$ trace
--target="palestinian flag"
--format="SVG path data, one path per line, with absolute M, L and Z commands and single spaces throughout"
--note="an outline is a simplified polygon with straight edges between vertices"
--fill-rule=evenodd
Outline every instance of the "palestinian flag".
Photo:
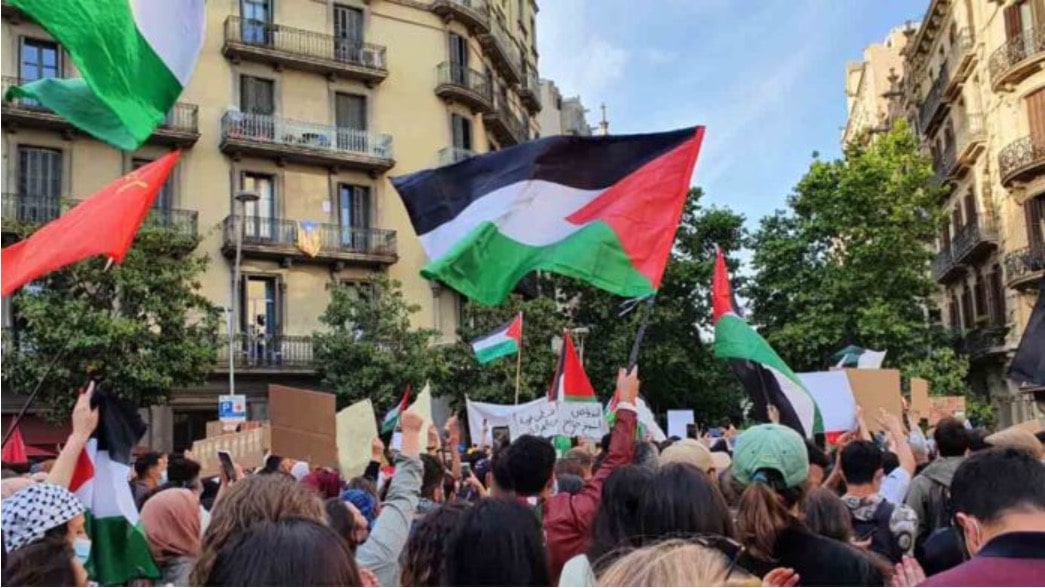
M 856 345 L 849 345 L 832 355 L 831 359 L 833 367 L 842 368 L 879 369 L 884 361 L 887 352 L 885 350 L 879 351 L 871 349 L 867 349 Z
M 79 459 L 69 488 L 81 501 L 87 509 L 87 531 L 92 540 L 92 547 L 87 567 L 90 578 L 102 585 L 124 585 L 135 579 L 159 577 L 159 572 L 151 557 L 144 533 L 139 523 L 139 516 L 129 483 L 132 463 L 131 451 L 145 433 L 146 427 L 134 405 L 102 391 L 95 391 L 91 402 L 99 411 L 98 426 Z
M 380 435 L 385 435 L 393 432 L 398 424 L 401 415 L 407 408 L 411 389 L 408 383 L 405 389 L 402 397 L 399 403 L 388 412 L 383 419 L 380 430 Z
M 598 402 L 593 388 L 575 349 L 569 330 L 564 330 L 563 341 L 555 375 L 548 393 L 548 400 L 553 401 L 561 400 L 573 402 Z
M 1020 386 L 1032 388 L 1045 386 L 1045 277 L 1039 283 L 1038 297 L 1026 326 L 1020 342 L 1012 361 L 1007 376 Z
M 518 353 L 522 344 L 523 315 L 520 311 L 512 320 L 490 333 L 472 341 L 471 345 L 479 363 L 484 364 L 505 356 Z
M 428 279 L 440 282 L 481 303 L 493 306 L 503 301 L 521 279 L 535 269 L 566 275 L 624 297 L 643 297 L 658 290 L 677 229 L 704 131 L 703 126 L 658 134 L 589 137 L 553 136 L 469 159 L 459 163 L 392 179 L 430 261 L 420 272 Z
M 721 250 L 717 249 L 712 286 L 713 317 L 715 330 L 714 353 L 717 358 L 729 360 L 731 368 L 741 380 L 753 405 L 753 415 L 756 420 L 768 421 L 768 405 L 775 405 L 780 415 L 780 423 L 790 427 L 807 437 L 823 432 L 823 425 L 818 406 L 799 378 L 786 364 L 766 341 L 741 317 L 734 301 L 724 258 Z
M 204 0 L 4 0 L 23 11 L 52 35 L 68 54 L 83 78 L 40 79 L 9 89 L 6 98 L 25 97 L 34 99 L 85 132 L 120 149 L 131 151 L 137 149 L 165 118 L 191 77 L 204 39 Z

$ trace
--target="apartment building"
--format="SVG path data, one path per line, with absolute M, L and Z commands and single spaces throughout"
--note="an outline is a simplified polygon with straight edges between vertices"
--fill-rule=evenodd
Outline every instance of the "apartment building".
M 1006 371 L 1028 321 L 1040 279 L 1045 275 L 1045 70 L 1045 0 L 932 0 L 920 26 L 909 39 L 905 52 L 905 81 L 906 113 L 933 158 L 937 184 L 946 187 L 946 196 L 940 203 L 948 217 L 940 232 L 931 274 L 938 285 L 944 324 L 954 329 L 971 361 L 971 386 L 980 393 L 989 394 L 1002 426 L 1040 415 L 1045 407 L 1045 390 L 1007 380 Z
M 849 62 L 846 67 L 845 91 L 847 107 L 847 122 L 842 134 L 842 144 L 846 145 L 889 130 L 895 120 L 903 116 L 903 95 L 901 87 L 904 70 L 903 51 L 913 30 L 908 24 L 891 30 L 883 42 L 870 44 L 864 49 L 862 61 Z
M 568 97 L 564 98 L 554 81 L 542 78 L 539 83 L 543 107 L 538 116 L 541 130 L 544 135 L 559 135 L 592 136 L 592 129 L 587 120 L 587 111 L 579 96 Z
M 535 0 L 207 0 L 206 38 L 195 74 L 165 123 L 136 153 L 122 152 L 90 138 L 31 100 L 20 100 L 2 105 L 3 218 L 45 222 L 60 214 L 65 200 L 85 197 L 120 175 L 177 147 L 184 153 L 149 220 L 203 239 L 196 252 L 209 255 L 212 263 L 202 281 L 202 293 L 220 307 L 231 308 L 233 287 L 240 292 L 240 313 L 231 319 L 237 340 L 232 352 L 238 393 L 247 393 L 249 417 L 266 419 L 265 384 L 317 385 L 310 342 L 335 282 L 364 287 L 369 276 L 380 271 L 401 282 L 410 301 L 420 306 L 416 323 L 440 330 L 443 341 L 455 338 L 460 302 L 455 293 L 418 276 L 426 257 L 388 178 L 513 145 L 540 136 L 537 115 L 542 106 L 537 71 Z M 21 12 L 3 3 L 3 87 L 40 78 L 78 75 L 63 49 Z M 204 422 L 216 418 L 216 395 L 228 391 L 228 348 L 222 345 L 212 378 L 202 388 L 175 391 L 168 406 L 149 408 L 154 445 L 184 444 L 203 435 Z M 232 284 L 237 230 L 243 229 L 241 280 Z M 234 196 L 246 189 L 258 195 L 257 201 L 241 203 Z M 5 328 L 17 312 L 5 302 Z

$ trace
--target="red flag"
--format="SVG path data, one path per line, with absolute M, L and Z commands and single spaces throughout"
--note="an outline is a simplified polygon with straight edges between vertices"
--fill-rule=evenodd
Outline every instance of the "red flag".
M 6 296 L 31 281 L 75 262 L 97 255 L 106 255 L 118 263 L 123 260 L 139 227 L 148 213 L 155 199 L 180 155 L 180 151 L 175 151 L 114 181 L 62 216 L 39 229 L 28 238 L 2 250 L 2 274 L 0 278 L 0 294 Z
M 548 394 L 549 400 L 582 401 L 597 401 L 594 390 L 579 358 L 576 352 L 569 330 L 565 330 L 557 370 Z
M 23 464 L 28 462 L 26 448 L 22 435 L 20 431 L 20 427 L 16 427 L 6 443 L 0 452 L 0 462 L 11 464 Z

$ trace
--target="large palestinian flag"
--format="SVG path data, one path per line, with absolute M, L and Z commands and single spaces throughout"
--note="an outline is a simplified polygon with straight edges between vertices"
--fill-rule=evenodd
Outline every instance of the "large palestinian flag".
M 80 129 L 123 150 L 136 150 L 164 120 L 191 77 L 204 39 L 204 0 L 4 0 L 23 11 L 52 35 L 68 54 L 82 77 L 72 78 L 48 78 L 45 71 L 36 72 L 33 79 L 10 89 L 6 98 L 27 97 L 36 100 Z
M 87 567 L 91 579 L 102 585 L 123 585 L 134 579 L 159 578 L 159 572 L 152 559 L 144 533 L 139 523 L 139 516 L 129 483 L 131 471 L 131 452 L 145 432 L 146 427 L 133 404 L 116 398 L 103 391 L 95 391 L 92 402 L 99 412 L 98 426 L 79 459 L 69 488 L 81 501 L 87 509 L 87 531 L 92 540 L 92 547 Z
M 544 270 L 570 276 L 621 296 L 636 297 L 654 293 L 659 287 L 680 218 L 704 131 L 703 126 L 658 134 L 587 137 L 553 136 L 469 159 L 456 164 L 392 179 L 430 261 L 421 272 L 425 278 L 442 282 L 474 300 L 491 306 L 503 301 L 521 279 L 531 271 Z
M 518 353 L 521 347 L 522 339 L 523 315 L 520 311 L 512 320 L 493 331 L 472 341 L 471 345 L 479 363 L 485 364 L 501 357 Z
M 768 405 L 772 404 L 778 410 L 781 424 L 791 427 L 808 438 L 823 431 L 822 419 L 816 403 L 799 378 L 786 364 L 766 341 L 741 317 L 734 301 L 724 258 L 721 250 L 717 250 L 713 278 L 712 298 L 715 333 L 714 352 L 717 358 L 729 360 L 731 368 L 741 380 L 753 405 L 753 417 L 763 422 L 768 421 Z
M 548 393 L 548 399 L 552 401 L 559 401 L 598 402 L 594 390 L 579 358 L 572 340 L 569 330 L 565 330 L 556 372 Z

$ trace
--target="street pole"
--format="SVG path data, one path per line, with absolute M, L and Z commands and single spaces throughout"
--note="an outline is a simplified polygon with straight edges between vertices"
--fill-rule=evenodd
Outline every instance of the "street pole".
M 235 328 L 235 323 L 240 314 L 239 303 L 242 245 L 246 224 L 245 219 L 247 202 L 255 202 L 259 200 L 257 192 L 249 190 L 241 190 L 235 194 L 235 200 L 239 203 L 238 210 L 233 216 L 233 229 L 236 235 L 236 240 L 231 297 L 232 304 L 231 315 L 228 325 L 229 385 L 229 394 L 235 394 L 235 341 L 236 337 Z

